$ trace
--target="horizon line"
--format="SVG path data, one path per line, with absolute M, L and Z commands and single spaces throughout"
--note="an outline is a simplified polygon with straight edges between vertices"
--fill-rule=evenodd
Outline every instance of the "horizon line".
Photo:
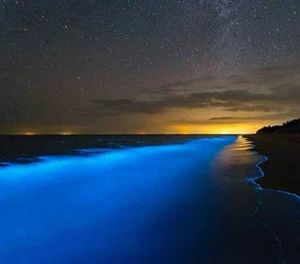
M 164 135 L 178 135 L 182 136 L 187 135 L 251 135 L 256 133 L 70 133 L 66 134 L 62 133 L 30 133 L 32 134 L 24 133 L 0 133 L 0 136 L 29 136 L 27 137 L 34 136 L 114 136 L 112 135 L 121 136 L 131 136 L 129 135 L 136 136 L 154 136 L 159 135 L 157 136 Z

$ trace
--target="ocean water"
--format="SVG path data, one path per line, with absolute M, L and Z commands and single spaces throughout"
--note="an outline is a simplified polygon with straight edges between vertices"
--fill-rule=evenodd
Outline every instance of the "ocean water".
M 192 136 L 190 137 L 172 137 L 148 138 L 136 137 L 110 138 L 109 145 L 106 137 L 97 139 L 101 144 L 94 148 L 76 144 L 77 148 L 53 155 L 38 157 L 33 155 L 24 163 L 15 158 L 0 169 L 0 263 L 26 264 L 41 263 L 300 263 L 300 208 L 299 197 L 291 194 L 273 190 L 265 190 L 255 183 L 255 179 L 264 175 L 259 166 L 266 158 L 252 151 L 252 144 L 241 136 L 220 136 L 208 137 Z

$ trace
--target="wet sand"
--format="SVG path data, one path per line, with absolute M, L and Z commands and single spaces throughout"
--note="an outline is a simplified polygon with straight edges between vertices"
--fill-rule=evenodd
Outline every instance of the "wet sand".
M 300 135 L 292 134 L 286 135 L 278 134 L 276 135 L 250 135 L 244 136 L 255 143 L 255 150 L 261 154 L 267 156 L 268 160 L 260 165 L 265 174 L 263 178 L 257 180 L 257 183 L 261 184 L 264 188 L 281 190 L 293 193 L 300 194 Z

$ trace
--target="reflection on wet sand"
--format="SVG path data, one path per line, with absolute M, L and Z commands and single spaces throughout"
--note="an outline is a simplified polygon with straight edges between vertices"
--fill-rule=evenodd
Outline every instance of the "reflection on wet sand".
M 265 190 L 255 182 L 255 179 L 263 177 L 263 172 L 259 166 L 263 162 L 267 161 L 267 157 L 262 156 L 253 151 L 253 144 L 248 140 L 239 135 L 236 142 L 224 148 L 217 156 L 213 163 L 212 170 L 213 177 L 220 187 L 220 189 L 226 189 L 222 193 L 226 194 L 224 198 L 224 208 L 226 208 L 226 216 L 231 215 L 231 233 L 241 232 L 247 228 L 244 226 L 237 227 L 242 223 L 244 224 L 249 220 L 256 229 L 247 234 L 243 240 L 248 242 L 254 252 L 261 252 L 258 258 L 263 264 L 263 259 L 269 263 L 298 263 L 300 260 L 300 200 L 297 195 L 275 190 Z M 271 252 L 274 252 L 274 258 L 271 262 Z M 237 221 L 241 216 L 246 218 L 241 221 Z M 262 239 L 262 233 L 265 237 Z

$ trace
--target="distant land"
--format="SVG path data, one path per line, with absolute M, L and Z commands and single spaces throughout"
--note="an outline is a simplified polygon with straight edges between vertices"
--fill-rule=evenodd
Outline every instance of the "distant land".
M 280 133 L 284 134 L 295 133 L 300 133 L 300 118 L 299 118 L 287 122 L 281 125 L 269 126 L 264 127 L 258 130 L 257 133 L 258 134 L 267 134 Z

